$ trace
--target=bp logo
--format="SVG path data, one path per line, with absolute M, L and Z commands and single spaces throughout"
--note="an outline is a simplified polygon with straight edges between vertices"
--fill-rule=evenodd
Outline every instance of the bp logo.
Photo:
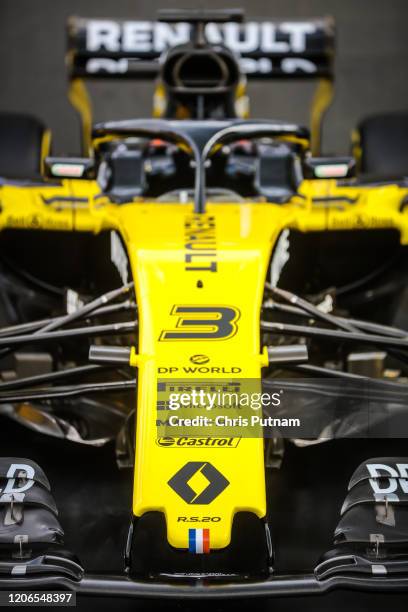
M 190 357 L 190 361 L 195 364 L 200 364 L 200 365 L 208 363 L 210 359 L 209 358 L 209 357 L 203 354 L 195 354 L 197 355 L 193 355 Z
M 211 463 L 205 462 L 189 462 L 184 466 L 168 481 L 168 485 L 188 504 L 201 505 L 205 505 L 209 504 L 224 491 L 230 483 Z M 194 481 L 196 476 L 198 481 L 204 477 L 208 483 L 204 488 L 197 491 L 197 487 Z

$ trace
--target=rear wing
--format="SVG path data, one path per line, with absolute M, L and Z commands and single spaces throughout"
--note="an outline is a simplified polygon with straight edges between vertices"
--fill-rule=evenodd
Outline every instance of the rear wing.
M 205 36 L 208 42 L 214 44 L 223 44 L 237 54 L 243 74 L 249 79 L 298 79 L 317 80 L 319 84 L 312 106 L 311 120 L 312 148 L 315 155 L 319 151 L 322 118 L 332 99 L 334 71 L 335 31 L 333 18 L 306 20 L 284 20 L 240 23 L 233 11 L 225 11 L 225 19 L 220 18 L 221 12 L 215 12 L 214 22 L 205 24 Z M 84 80 L 97 79 L 154 79 L 159 73 L 161 55 L 170 48 L 190 41 L 193 25 L 190 12 L 187 21 L 182 21 L 184 12 L 168 11 L 168 16 L 162 15 L 163 21 L 141 21 L 127 20 L 70 18 L 68 22 L 68 45 L 67 60 L 70 83 L 70 99 L 82 117 L 84 142 L 84 148 L 88 149 L 92 121 L 90 101 L 84 86 Z

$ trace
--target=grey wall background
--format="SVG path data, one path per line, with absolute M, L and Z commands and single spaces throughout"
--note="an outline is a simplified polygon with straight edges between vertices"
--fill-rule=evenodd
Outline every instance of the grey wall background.
M 77 118 L 66 97 L 66 82 L 64 62 L 65 40 L 65 22 L 68 16 L 74 14 L 89 17 L 154 18 L 157 8 L 177 8 L 198 7 L 216 8 L 240 6 L 245 8 L 247 17 L 316 17 L 330 14 L 336 18 L 338 33 L 338 47 L 336 64 L 336 98 L 327 118 L 324 136 L 324 149 L 331 152 L 348 152 L 350 131 L 359 119 L 365 115 L 384 111 L 408 109 L 408 0 L 237 0 L 170 0 L 36 0 L 0 0 L 0 111 L 11 110 L 33 113 L 43 119 L 53 130 L 56 153 L 74 153 L 79 148 L 79 130 Z M 311 85 L 275 83 L 251 84 L 252 115 L 256 117 L 281 118 L 306 123 L 308 116 L 306 108 L 311 92 Z M 92 86 L 95 104 L 95 119 L 99 120 L 150 115 L 153 84 L 128 83 L 122 84 L 105 83 Z

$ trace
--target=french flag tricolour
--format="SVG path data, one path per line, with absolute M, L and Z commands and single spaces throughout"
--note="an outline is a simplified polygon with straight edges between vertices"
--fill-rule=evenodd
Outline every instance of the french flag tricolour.
M 197 554 L 210 553 L 210 529 L 189 529 L 189 552 Z

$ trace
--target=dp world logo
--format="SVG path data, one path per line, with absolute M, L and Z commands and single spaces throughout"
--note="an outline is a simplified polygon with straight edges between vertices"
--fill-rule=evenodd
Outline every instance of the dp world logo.
M 230 483 L 211 463 L 205 462 L 189 462 L 184 466 L 168 481 L 168 485 L 187 503 L 196 505 L 200 504 L 203 505 L 210 504 Z M 203 477 L 208 483 L 202 489 L 202 483 Z
M 203 354 L 195 354 L 197 355 L 193 355 L 190 357 L 190 361 L 195 364 L 202 365 L 208 363 L 210 359 L 209 358 L 209 357 Z

